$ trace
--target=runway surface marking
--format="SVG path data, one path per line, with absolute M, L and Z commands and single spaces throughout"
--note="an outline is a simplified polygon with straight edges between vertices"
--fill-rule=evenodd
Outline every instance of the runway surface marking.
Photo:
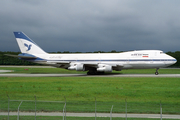
M 0 70 L 0 73 L 7 72 L 14 72 L 14 70 Z

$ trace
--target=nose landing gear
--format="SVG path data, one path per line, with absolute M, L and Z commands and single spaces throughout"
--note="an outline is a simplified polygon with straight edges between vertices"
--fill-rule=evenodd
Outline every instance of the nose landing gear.
M 156 75 L 160 74 L 158 72 L 159 68 L 157 68 L 155 74 Z

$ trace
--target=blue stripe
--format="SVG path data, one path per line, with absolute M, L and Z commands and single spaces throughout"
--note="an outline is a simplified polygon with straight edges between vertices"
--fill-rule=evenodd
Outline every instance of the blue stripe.
M 18 38 L 26 40 L 36 45 L 37 44 L 33 41 L 26 35 L 22 32 L 14 32 L 15 37 Z
M 145 60 L 139 59 L 133 60 L 135 59 L 126 59 L 124 60 L 47 60 L 50 61 L 64 61 L 77 62 L 94 62 L 98 61 L 109 62 L 129 62 L 127 61 L 133 62 L 144 61 L 148 62 L 147 61 L 151 62 L 152 61 L 178 61 L 175 59 L 149 59 Z
M 30 57 L 37 57 L 35 56 L 30 54 L 24 53 L 17 55 L 20 56 Z

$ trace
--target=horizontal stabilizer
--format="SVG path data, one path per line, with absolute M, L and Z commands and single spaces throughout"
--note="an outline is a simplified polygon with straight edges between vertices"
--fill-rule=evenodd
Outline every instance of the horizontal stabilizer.
M 21 54 L 19 55 L 6 54 L 4 54 L 4 55 L 12 57 L 22 58 L 29 59 L 36 59 L 38 57 L 32 56 L 25 56 Z

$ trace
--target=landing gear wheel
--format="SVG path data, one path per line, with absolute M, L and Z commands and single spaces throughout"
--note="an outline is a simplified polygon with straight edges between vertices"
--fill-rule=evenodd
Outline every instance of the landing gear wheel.
M 88 70 L 87 75 L 97 75 L 97 71 L 89 71 Z
M 155 71 L 155 75 L 158 75 L 160 73 L 156 72 Z
M 91 73 L 89 72 L 87 72 L 87 75 L 91 75 Z
M 103 72 L 99 72 L 96 70 L 91 70 L 87 72 L 87 75 L 103 75 L 105 73 Z
M 155 74 L 156 75 L 160 74 L 158 72 L 158 70 L 159 68 L 157 68 Z
M 104 72 L 97 72 L 97 75 L 104 75 Z

